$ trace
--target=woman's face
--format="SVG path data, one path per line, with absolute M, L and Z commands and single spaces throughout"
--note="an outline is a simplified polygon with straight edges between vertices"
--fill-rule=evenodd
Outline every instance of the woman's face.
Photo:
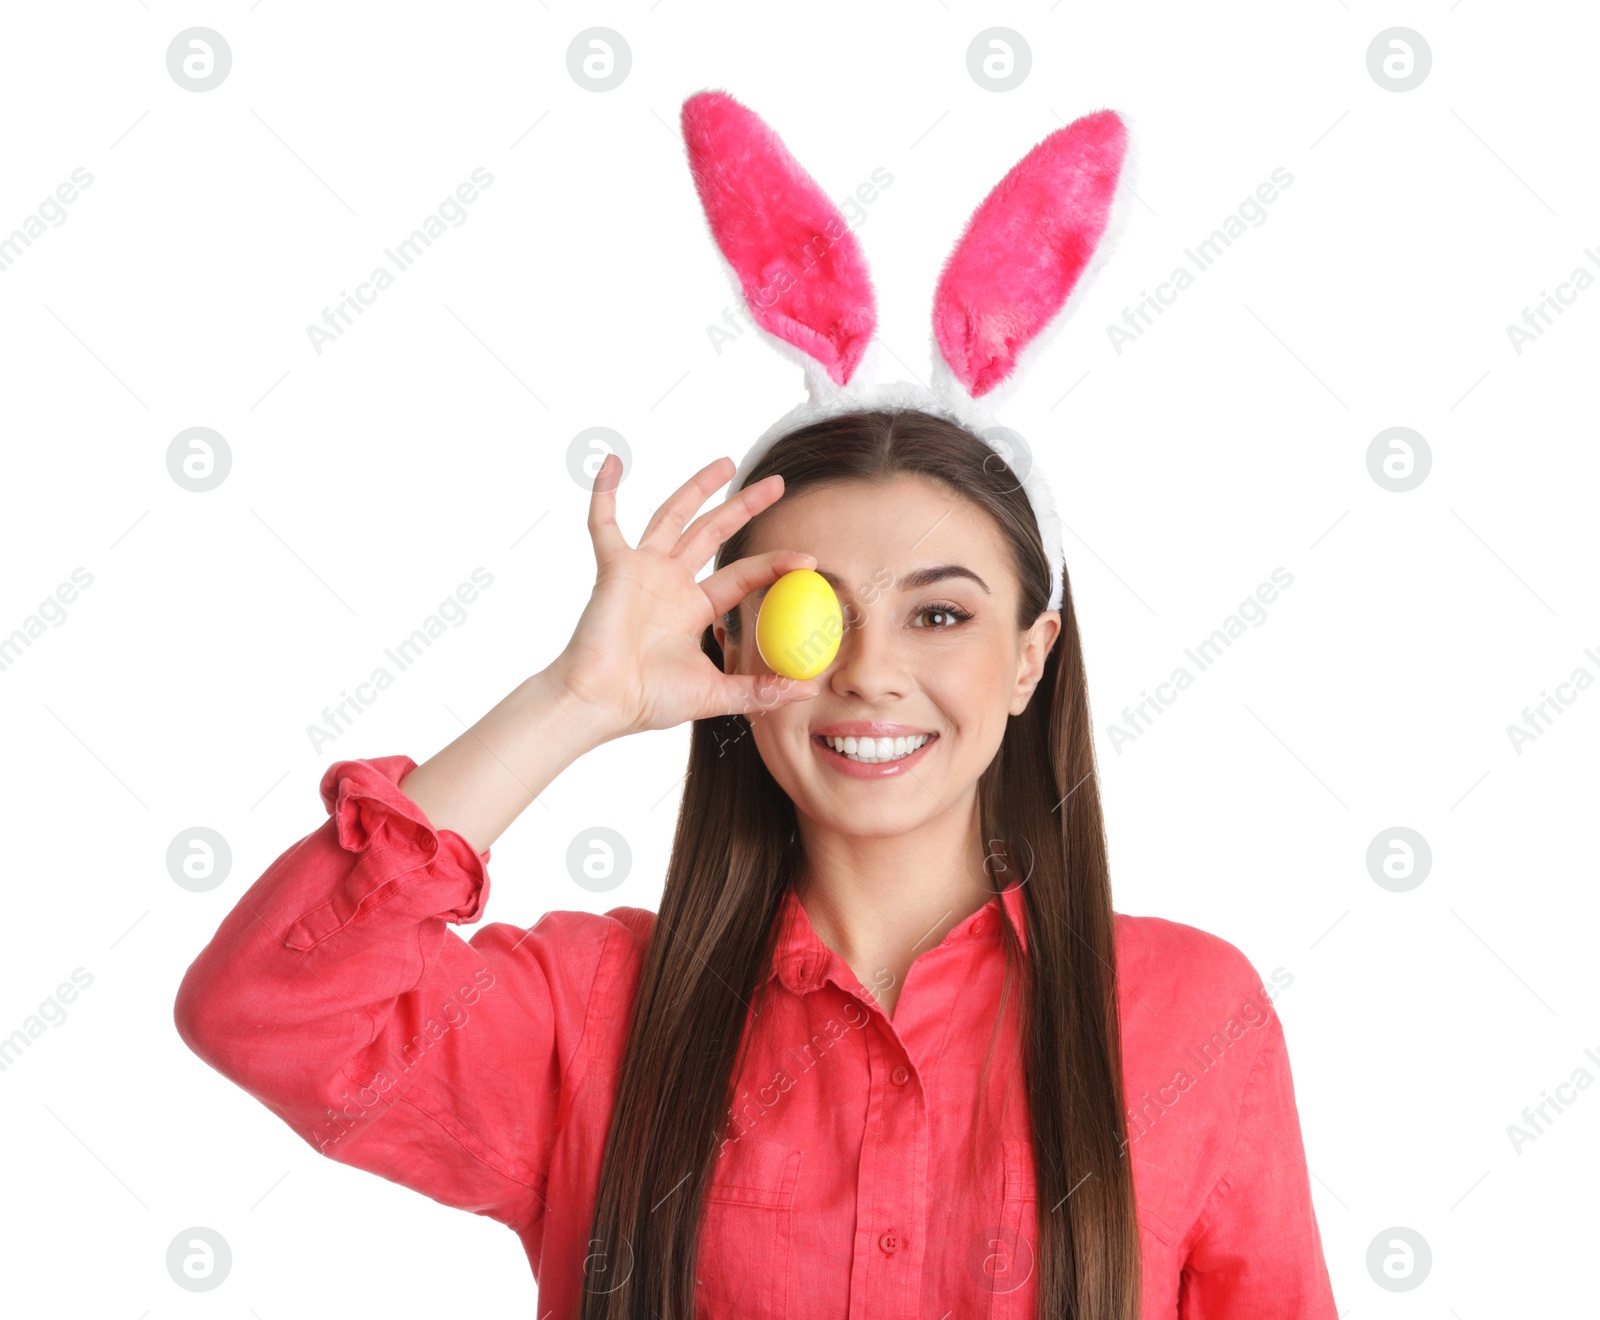
M 1025 709 L 1060 626 L 1059 611 L 1045 611 L 1028 631 L 1016 628 L 1019 588 L 1001 531 L 980 508 L 915 475 L 899 474 L 884 486 L 854 481 L 787 494 L 756 520 L 746 554 L 785 549 L 811 554 L 839 597 L 846 627 L 836 657 L 815 680 L 821 691 L 814 699 L 750 713 L 751 730 L 766 766 L 804 817 L 847 834 L 882 837 L 903 833 L 948 810 L 970 811 L 977 781 L 999 748 L 1008 717 Z M 764 590 L 740 603 L 741 640 L 732 643 L 720 619 L 714 627 L 728 673 L 771 674 L 755 644 L 755 625 Z M 856 758 L 890 750 L 866 737 L 928 738 L 907 757 L 866 764 L 835 751 L 826 739 L 854 735 Z

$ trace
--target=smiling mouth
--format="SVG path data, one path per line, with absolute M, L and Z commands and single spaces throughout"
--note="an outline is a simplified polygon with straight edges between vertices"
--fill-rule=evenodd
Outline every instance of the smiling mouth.
M 887 738 L 826 736 L 816 735 L 812 740 L 846 761 L 863 766 L 889 765 L 909 759 L 938 738 L 938 734 L 922 734 L 908 737 Z

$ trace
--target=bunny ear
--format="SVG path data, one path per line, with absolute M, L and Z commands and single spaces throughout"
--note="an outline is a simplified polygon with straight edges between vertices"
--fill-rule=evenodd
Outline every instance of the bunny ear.
M 1117 113 L 1103 109 L 1050 134 L 1017 163 L 974 212 L 940 275 L 933 312 L 935 338 L 947 365 L 975 399 L 1010 376 L 1019 352 L 1051 322 L 1078 280 L 1105 230 L 1126 149 L 1127 133 Z
M 835 385 L 845 386 L 859 363 L 876 325 L 875 299 L 860 244 L 840 212 L 761 118 L 725 93 L 708 91 L 688 97 L 682 106 L 681 123 L 695 185 L 717 245 L 736 273 L 746 302 L 758 324 L 821 363 Z

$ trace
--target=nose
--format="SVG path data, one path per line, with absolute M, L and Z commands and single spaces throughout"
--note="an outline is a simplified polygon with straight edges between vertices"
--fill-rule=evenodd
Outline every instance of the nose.
M 870 609 L 846 609 L 846 625 L 837 654 L 824 679 L 836 695 L 874 704 L 906 696 L 912 687 L 904 655 L 896 644 L 887 609 L 881 605 Z

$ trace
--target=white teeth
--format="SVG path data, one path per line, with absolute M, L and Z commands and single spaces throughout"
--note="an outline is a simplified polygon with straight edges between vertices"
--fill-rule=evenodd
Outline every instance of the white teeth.
M 881 738 L 832 737 L 825 739 L 833 749 L 849 759 L 863 763 L 879 763 L 901 759 L 915 751 L 928 741 L 930 735 L 916 735 L 911 737 Z

